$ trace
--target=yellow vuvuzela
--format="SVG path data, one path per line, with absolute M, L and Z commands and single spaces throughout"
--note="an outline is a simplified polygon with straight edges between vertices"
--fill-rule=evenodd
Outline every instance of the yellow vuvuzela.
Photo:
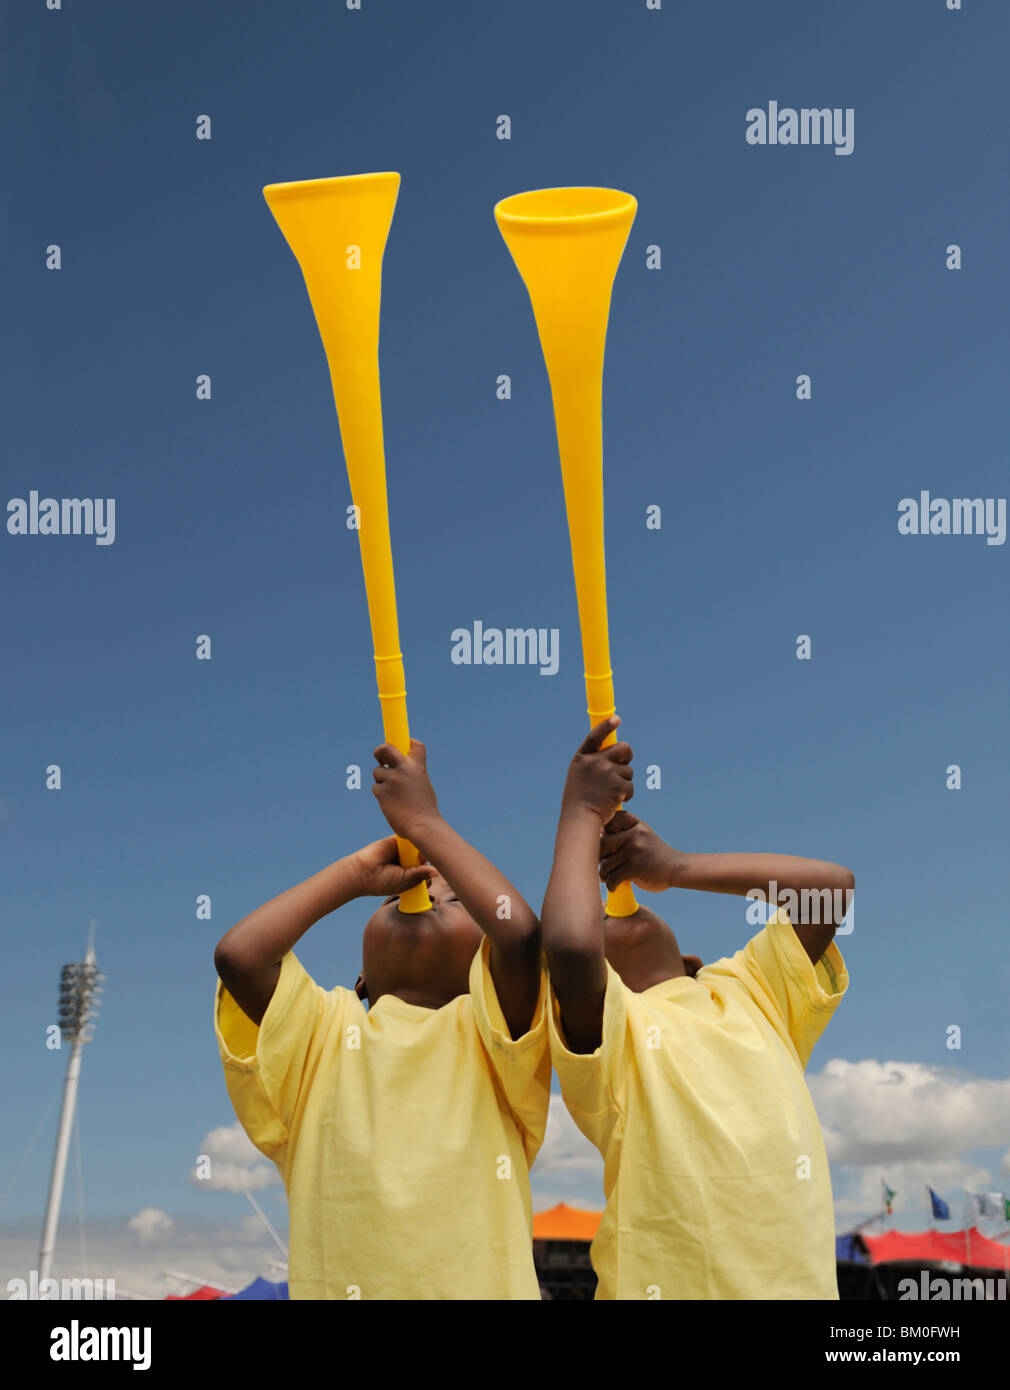
M 504 199 L 494 207 L 495 220 L 529 293 L 551 387 L 566 505 L 583 650 L 590 727 L 615 713 L 613 675 L 610 666 L 603 517 L 602 452 L 602 379 L 611 290 L 638 205 L 631 194 L 605 188 L 571 187 L 529 191 Z M 607 913 L 612 916 L 630 916 L 638 909 L 630 883 L 623 883 L 607 897 Z M 606 739 L 604 747 L 616 741 L 616 732 Z
M 378 353 L 382 260 L 400 185 L 399 173 L 385 172 L 345 177 L 273 184 L 263 188 L 264 196 L 301 269 L 328 361 L 353 503 L 356 509 L 363 572 L 372 634 L 384 738 L 405 754 L 409 749 L 404 666 L 400 648 L 388 514 Z M 424 882 L 400 895 L 401 912 L 422 912 L 432 907 Z M 416 848 L 398 836 L 399 862 L 405 868 L 421 862 Z

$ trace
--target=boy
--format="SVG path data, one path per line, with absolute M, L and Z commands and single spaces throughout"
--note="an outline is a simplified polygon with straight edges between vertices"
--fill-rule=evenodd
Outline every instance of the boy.
M 289 1286 L 291 1299 L 540 1299 L 532 1258 L 529 1168 L 543 1140 L 549 1100 L 550 1070 L 539 922 L 511 883 L 443 820 L 426 769 L 425 747 L 412 741 L 409 756 L 386 744 L 375 750 L 374 792 L 393 831 L 414 843 L 426 861 L 411 870 L 398 866 L 394 836 L 366 846 L 260 907 L 230 930 L 217 945 L 216 1033 L 231 1101 L 249 1138 L 282 1171 L 290 1206 Z M 363 930 L 361 973 L 354 989 L 324 990 L 307 975 L 292 947 L 318 919 L 363 895 L 386 896 Z M 397 895 L 424 879 L 430 880 L 432 910 L 410 915 L 399 912 Z
M 542 913 L 543 940 L 551 982 L 550 1042 L 564 1100 L 577 1125 L 604 1156 L 606 1209 L 591 1250 L 600 1299 L 837 1299 L 833 1210 L 827 1156 L 803 1072 L 815 1043 L 847 988 L 847 972 L 833 937 L 854 886 L 853 874 L 837 865 L 780 855 L 678 853 L 621 806 L 632 794 L 629 745 L 599 746 L 620 721 L 613 717 L 594 728 L 571 763 L 564 793 L 553 867 Z M 784 890 L 832 890 L 827 923 L 803 920 L 820 912 L 798 913 L 795 927 L 780 908 L 742 951 L 705 967 L 697 957 L 683 957 L 670 927 L 645 907 L 629 918 L 609 918 L 601 909 L 598 877 L 611 887 L 628 880 L 651 892 L 677 887 L 741 895 L 776 882 Z

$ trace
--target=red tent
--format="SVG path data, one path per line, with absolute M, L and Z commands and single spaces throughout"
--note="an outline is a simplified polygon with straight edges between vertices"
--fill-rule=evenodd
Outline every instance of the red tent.
M 222 1295 L 222 1289 L 204 1285 L 185 1295 L 166 1295 L 165 1301 L 207 1301 L 220 1299 Z
M 879 1236 L 861 1235 L 874 1264 L 902 1261 L 935 1263 L 948 1262 L 976 1268 L 989 1268 L 1003 1270 L 1010 1268 L 1010 1246 L 988 1239 L 975 1226 L 967 1231 L 945 1233 L 934 1230 L 918 1233 L 891 1231 Z

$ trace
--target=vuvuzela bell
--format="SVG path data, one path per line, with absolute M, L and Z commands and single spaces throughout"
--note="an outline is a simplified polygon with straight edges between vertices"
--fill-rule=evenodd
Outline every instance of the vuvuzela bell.
M 384 738 L 406 754 L 409 749 L 404 667 L 400 647 L 388 515 L 378 354 L 382 260 L 400 185 L 399 173 L 383 172 L 355 176 L 273 184 L 263 189 L 264 196 L 301 269 L 328 361 L 353 503 L 357 513 L 362 565 L 372 634 Z M 424 882 L 399 897 L 402 912 L 422 912 L 432 906 Z M 421 862 L 416 848 L 398 836 L 399 864 L 408 868 Z
M 603 517 L 602 450 L 602 378 L 612 286 L 637 209 L 637 200 L 628 193 L 593 186 L 533 190 L 506 198 L 494 207 L 495 220 L 529 293 L 551 387 L 565 497 L 584 658 L 588 710 L 591 728 L 615 712 L 613 677 L 610 664 Z M 638 909 L 630 883 L 623 883 L 607 897 L 607 913 L 612 916 L 629 916 Z M 606 740 L 604 747 L 616 741 L 616 732 Z

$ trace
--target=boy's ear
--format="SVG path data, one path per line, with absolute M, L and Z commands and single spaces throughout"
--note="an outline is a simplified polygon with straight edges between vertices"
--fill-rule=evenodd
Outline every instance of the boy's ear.
M 355 993 L 360 1000 L 364 1001 L 368 1000 L 367 985 L 364 978 L 363 973 L 359 973 L 354 988 Z
M 682 957 L 687 975 L 693 978 L 697 976 L 698 971 L 703 967 L 703 963 L 699 957 L 691 955 L 686 955 Z

